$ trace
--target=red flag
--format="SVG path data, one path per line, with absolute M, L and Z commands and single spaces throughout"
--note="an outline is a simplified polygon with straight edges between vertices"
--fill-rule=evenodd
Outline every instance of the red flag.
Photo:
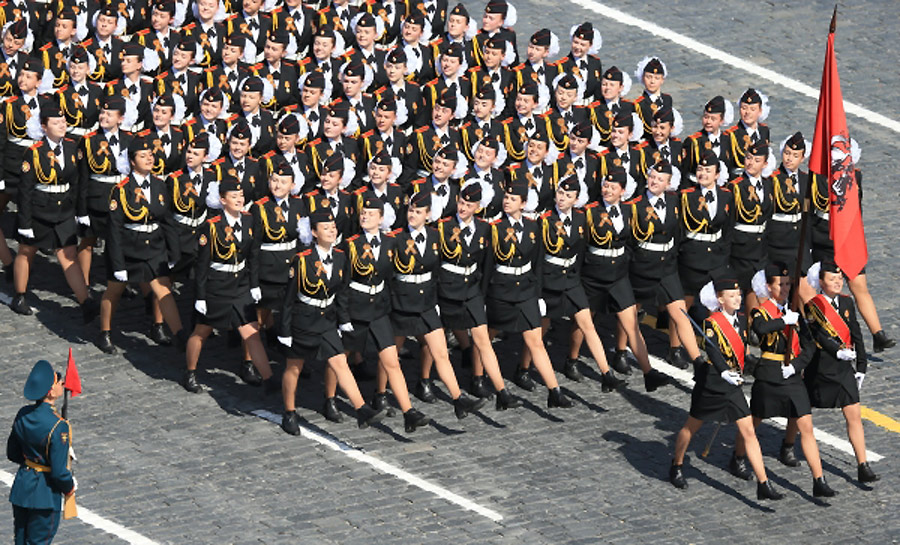
M 73 356 L 71 346 L 69 349 L 68 359 L 64 383 L 64 388 L 72 393 L 72 397 L 75 397 L 81 393 L 82 393 L 82 388 L 80 379 L 76 365 Z
M 817 116 L 815 133 L 810 158 L 810 170 L 828 181 L 830 194 L 830 236 L 833 242 L 836 263 L 850 279 L 855 278 L 866 264 L 868 256 L 860 205 L 858 184 L 850 148 L 850 140 L 834 50 L 836 6 L 828 38 Z

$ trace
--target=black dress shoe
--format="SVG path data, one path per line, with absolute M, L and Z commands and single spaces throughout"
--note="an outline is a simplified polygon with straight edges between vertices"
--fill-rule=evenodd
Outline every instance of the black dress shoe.
M 150 328 L 149 335 L 150 339 L 158 345 L 165 346 L 171 345 L 172 341 L 171 337 L 168 334 L 165 329 L 164 324 L 160 323 L 152 324 Z
M 529 392 L 534 390 L 535 384 L 530 375 L 529 369 L 526 369 L 519 367 L 514 374 L 513 381 L 517 386 Z
M 368 405 L 364 404 L 357 409 L 356 419 L 357 418 L 358 427 L 362 429 L 379 422 L 385 417 L 385 411 L 377 411 Z
M 238 369 L 238 376 L 247 384 L 253 386 L 261 386 L 263 381 L 258 371 L 250 360 L 245 360 L 240 363 Z
M 282 389 L 281 379 L 274 374 L 263 381 L 265 395 L 270 395 L 276 393 L 280 393 Z
M 690 362 L 685 353 L 684 349 L 681 347 L 670 347 L 667 359 L 667 362 L 680 369 L 686 369 L 690 366 Z
M 896 345 L 896 341 L 888 337 L 883 329 L 873 335 L 873 351 L 877 353 L 881 352 L 887 349 L 894 347 Z
M 25 299 L 25 294 L 16 294 L 13 298 L 10 304 L 11 309 L 18 314 L 23 315 L 29 316 L 33 314 L 33 310 L 27 303 Z
M 411 408 L 403 414 L 404 418 L 404 425 L 406 433 L 411 433 L 415 432 L 417 428 L 425 426 L 431 423 L 431 419 L 415 408 Z
M 473 350 L 472 346 L 470 346 L 461 350 L 461 368 L 471 368 L 473 364 L 472 361 Z
M 493 395 L 493 391 L 486 384 L 485 377 L 483 376 L 474 376 L 469 389 L 470 394 L 478 398 L 489 398 Z
M 377 379 L 377 375 L 371 372 L 368 368 L 365 362 L 360 363 L 355 365 L 350 366 L 352 373 L 357 382 L 370 381 Z
M 100 336 L 97 342 L 97 347 L 103 352 L 107 354 L 115 354 L 117 350 L 111 339 L 111 331 L 101 331 Z
M 747 458 L 744 456 L 738 456 L 733 454 L 729 463 L 729 469 L 732 474 L 742 480 L 751 480 L 753 477 L 753 473 L 750 468 Z
M 462 392 L 459 397 L 453 401 L 455 416 L 460 420 L 466 417 L 470 413 L 479 410 L 488 401 L 485 399 L 471 398 Z
M 548 397 L 547 404 L 548 408 L 570 408 L 574 406 L 574 404 L 565 394 L 561 392 L 560 388 L 556 387 L 548 391 Z
M 868 462 L 865 462 L 858 465 L 858 480 L 863 483 L 868 483 L 877 481 L 880 479 L 869 466 Z
M 564 364 L 564 374 L 568 379 L 576 382 L 580 382 L 584 379 L 584 375 L 580 371 L 578 368 L 578 359 L 573 359 L 568 358 Z
M 767 480 L 761 483 L 758 483 L 757 488 L 757 499 L 762 500 L 766 499 L 773 500 L 780 500 L 785 496 L 775 489 L 770 480 Z
M 497 392 L 496 406 L 496 410 L 500 411 L 520 407 L 522 403 L 520 399 L 512 396 L 506 388 L 504 388 Z
M 688 488 L 688 484 L 683 474 L 683 466 L 674 464 L 670 467 L 669 476 L 669 480 L 671 484 L 677 488 L 682 489 Z
M 609 392 L 613 391 L 626 384 L 627 384 L 627 381 L 620 379 L 613 374 L 612 371 L 608 371 L 601 376 L 601 391 L 605 392 Z
M 186 370 L 184 374 L 182 382 L 182 386 L 188 391 L 192 393 L 198 393 L 202 390 L 197 380 L 196 371 Z
M 417 398 L 426 403 L 434 403 L 437 399 L 433 391 L 433 386 L 432 379 L 420 379 L 416 385 L 414 392 L 414 394 Z
M 387 393 L 385 391 L 380 393 L 375 393 L 371 403 L 372 408 L 378 411 L 385 410 L 386 416 L 391 418 L 397 415 L 394 408 L 390 406 Z
M 779 461 L 786 466 L 791 467 L 797 467 L 801 465 L 800 461 L 796 457 L 794 451 L 794 445 L 782 442 L 779 455 Z
M 330 397 L 325 400 L 322 411 L 324 417 L 328 420 L 335 423 L 339 423 L 343 422 L 343 416 L 336 406 L 336 397 Z
M 627 360 L 628 350 L 616 350 L 614 355 L 610 361 L 610 365 L 617 373 L 625 375 L 631 374 L 631 368 Z
M 176 333 L 175 338 L 175 342 L 178 352 L 182 353 L 186 352 L 187 343 L 190 336 L 190 334 L 186 328 L 182 328 Z
M 644 379 L 645 389 L 648 392 L 653 392 L 659 387 L 664 386 L 669 384 L 669 377 L 655 369 L 652 369 L 643 375 Z
M 293 435 L 300 435 L 299 415 L 294 411 L 285 411 L 283 415 L 281 426 L 286 433 Z
M 837 493 L 828 485 L 823 476 L 814 479 L 813 484 L 813 493 L 814 497 L 834 497 Z
M 94 320 L 98 315 L 99 317 L 100 310 L 98 302 L 94 299 L 89 297 L 81 305 L 82 316 L 84 324 L 88 324 Z

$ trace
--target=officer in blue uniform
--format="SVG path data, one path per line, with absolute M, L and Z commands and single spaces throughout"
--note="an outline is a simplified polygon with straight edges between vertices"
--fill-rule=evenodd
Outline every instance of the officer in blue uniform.
M 13 505 L 15 545 L 50 544 L 58 528 L 61 512 L 63 495 L 69 496 L 74 493 L 76 486 L 74 478 L 68 466 L 71 443 L 71 430 L 68 422 L 55 412 L 54 401 L 63 396 L 63 386 L 59 375 L 46 360 L 40 360 L 34 366 L 25 384 L 24 396 L 36 403 L 24 407 L 17 413 L 7 444 L 7 456 L 10 461 L 20 465 L 9 498 Z

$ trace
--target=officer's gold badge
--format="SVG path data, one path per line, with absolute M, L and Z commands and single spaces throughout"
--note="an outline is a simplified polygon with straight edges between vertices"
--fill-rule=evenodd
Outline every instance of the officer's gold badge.
M 110 203 L 110 211 L 114 211 L 117 209 L 118 205 L 117 201 L 115 200 L 111 200 Z
M 22 163 L 22 172 L 26 173 L 30 171 L 30 164 L 26 161 Z
M 200 246 L 204 246 L 206 245 L 208 241 L 206 236 L 205 234 L 201 234 L 198 241 Z

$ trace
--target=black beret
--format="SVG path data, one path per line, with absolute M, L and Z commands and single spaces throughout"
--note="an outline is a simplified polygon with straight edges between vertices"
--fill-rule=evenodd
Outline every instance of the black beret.
M 308 73 L 308 75 L 304 81 L 303 86 L 308 87 L 314 89 L 324 89 L 326 85 L 325 76 L 321 71 L 313 71 Z
M 557 82 L 557 88 L 561 88 L 569 90 L 578 90 L 578 82 L 574 75 L 570 73 L 565 73 Z
M 767 282 L 776 277 L 788 276 L 789 272 L 786 264 L 782 261 L 775 260 L 767 264 L 764 271 Z
M 384 149 L 380 149 L 372 158 L 369 163 L 382 166 L 393 166 L 392 156 Z
M 386 57 L 386 62 L 393 64 L 405 64 L 407 61 L 407 57 L 405 52 L 403 48 L 398 46 L 394 48 L 389 51 Z
M 621 109 L 617 115 L 612 119 L 611 127 L 616 128 L 623 128 L 621 127 L 634 128 L 634 121 L 631 112 Z
M 280 134 L 289 135 L 299 134 L 300 130 L 300 126 L 298 118 L 294 114 L 289 114 L 280 120 L 277 129 Z
M 485 13 L 492 14 L 499 14 L 505 17 L 508 12 L 508 5 L 506 0 L 489 0 L 489 1 L 485 9 Z
M 656 111 L 653 115 L 653 120 L 659 123 L 663 122 L 674 123 L 675 119 L 673 109 L 666 106 L 663 106 Z
M 471 18 L 466 8 L 462 3 L 459 3 L 450 11 L 449 16 L 455 15 L 464 17 L 468 19 Z
M 210 137 L 208 132 L 204 131 L 199 131 L 190 142 L 189 147 L 196 149 L 201 149 L 208 150 L 210 146 Z
M 225 174 L 219 184 L 219 191 L 220 195 L 224 195 L 231 191 L 239 191 L 242 189 L 240 183 L 236 177 L 229 174 Z
M 572 133 L 575 137 L 582 138 L 591 139 L 593 134 L 592 130 L 592 126 L 590 121 L 581 121 L 572 129 Z
M 264 85 L 261 78 L 257 76 L 249 76 L 242 83 L 240 91 L 243 92 L 263 92 Z
M 715 166 L 718 168 L 720 165 L 720 161 L 718 157 L 713 150 L 706 149 L 701 152 L 699 160 L 698 166 L 705 166 L 703 167 Z

